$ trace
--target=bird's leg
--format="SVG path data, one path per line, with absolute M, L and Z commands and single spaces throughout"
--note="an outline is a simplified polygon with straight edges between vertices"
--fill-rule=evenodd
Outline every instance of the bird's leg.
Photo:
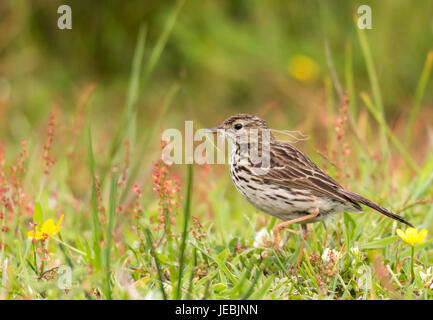
M 299 265 L 303 254 L 303 251 L 305 247 L 305 243 L 308 239 L 309 235 L 308 228 L 307 224 L 303 224 L 301 225 L 302 229 L 303 236 L 301 245 L 295 266 L 296 266 L 296 269 Z
M 287 228 L 284 229 L 284 230 L 289 232 L 290 233 L 297 235 L 299 235 L 302 233 L 299 231 Z M 280 234 L 281 236 L 281 231 Z M 288 241 L 288 238 L 287 239 Z
M 315 209 L 310 210 L 308 215 L 294 219 L 287 221 L 281 223 L 276 226 L 275 227 L 273 231 L 273 247 L 279 250 L 281 250 L 280 240 L 281 238 L 281 233 L 282 229 L 289 225 L 303 221 L 315 218 L 319 215 L 319 209 L 317 208 L 313 208 Z M 290 232 L 297 234 L 299 234 L 299 232 L 294 230 L 286 229 Z

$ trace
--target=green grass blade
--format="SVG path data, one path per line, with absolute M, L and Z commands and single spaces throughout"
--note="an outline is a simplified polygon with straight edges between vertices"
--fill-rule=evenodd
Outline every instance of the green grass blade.
M 163 282 L 163 276 L 159 260 L 155 252 L 151 233 L 149 229 L 145 229 L 145 233 L 148 245 L 150 249 L 151 254 L 154 259 L 156 267 L 159 280 L 160 288 L 164 300 L 167 300 L 167 295 L 164 289 Z
M 184 215 L 184 223 L 181 246 L 179 264 L 179 271 L 178 280 L 177 291 L 175 299 L 180 299 L 181 295 L 182 277 L 183 270 L 185 259 L 185 255 L 186 243 L 188 232 L 188 224 L 190 216 L 190 211 L 192 191 L 193 175 L 193 164 L 187 164 L 188 171 L 187 176 L 187 192 L 185 204 Z
M 149 149 L 150 141 L 155 137 L 158 130 L 160 130 L 162 121 L 164 118 L 176 95 L 179 91 L 180 87 L 179 85 L 175 84 L 170 89 L 164 101 L 163 105 L 159 114 L 156 120 L 154 121 L 153 126 L 149 134 L 147 134 L 142 143 L 139 151 L 137 157 L 140 161 L 135 162 L 130 171 L 130 173 L 127 179 L 126 187 L 123 191 L 120 198 L 120 203 L 124 200 L 130 189 L 139 172 L 142 163 L 141 159 L 144 158 Z
M 378 111 L 375 107 L 369 96 L 365 93 L 361 93 L 361 98 L 375 119 L 379 124 L 381 128 L 385 129 L 385 132 L 388 136 L 395 147 L 403 157 L 411 168 L 416 172 L 419 172 L 420 170 L 419 166 L 415 162 L 407 151 L 389 128 L 385 121 L 383 117 Z
M 236 285 L 238 281 L 236 278 L 230 271 L 221 259 L 220 260 L 217 256 L 211 255 L 206 252 L 202 249 L 196 246 L 195 244 L 191 243 L 194 247 L 195 247 L 201 252 L 216 263 L 220 269 L 224 272 L 233 283 L 234 284 Z
M 433 171 L 431 171 L 429 175 L 425 179 L 421 178 L 418 181 L 418 186 L 413 193 L 411 197 L 412 200 L 410 201 L 415 201 L 419 199 L 431 186 L 433 183 Z
M 378 249 L 387 247 L 391 244 L 398 240 L 398 236 L 391 236 L 389 237 L 377 240 L 372 241 L 359 246 L 359 249 L 362 250 Z
M 88 135 L 88 153 L 89 159 L 90 171 L 92 178 L 91 204 L 91 211 L 92 217 L 94 241 L 99 242 L 101 239 L 100 224 L 99 224 L 97 204 L 97 200 L 96 181 L 95 162 L 93 150 L 92 135 L 91 128 L 89 124 Z
M 345 69 L 346 87 L 348 91 L 349 103 L 349 109 L 350 119 L 356 119 L 356 99 L 354 83 L 353 66 L 352 51 L 352 47 L 351 43 L 347 42 L 345 46 Z
M 365 34 L 365 30 L 359 28 L 355 26 L 362 51 L 365 61 L 370 82 L 373 95 L 374 105 L 377 109 L 376 111 L 384 118 L 384 107 L 376 71 L 373 60 L 370 48 Z M 387 159 L 389 155 L 389 149 L 388 142 L 386 138 L 386 129 L 381 126 L 381 137 L 382 151 L 385 159 Z M 384 163 L 388 163 L 385 160 Z
M 192 292 L 193 284 L 194 271 L 197 265 L 197 250 L 195 247 L 193 250 L 193 255 L 192 259 L 193 261 L 191 265 L 191 271 L 189 279 L 189 283 L 186 298 L 186 300 L 190 300 Z
M 134 108 L 138 100 L 139 84 L 139 78 L 141 71 L 141 67 L 144 54 L 145 41 L 146 33 L 146 28 L 142 25 L 139 30 L 137 41 L 132 64 L 130 77 L 129 84 L 128 94 L 125 108 L 121 118 L 120 125 L 113 140 L 112 144 L 110 148 L 109 156 L 109 160 L 112 161 L 124 137 L 129 126 L 131 120 L 134 113 Z
M 116 203 L 117 181 L 117 174 L 113 173 L 111 181 L 111 185 L 109 203 L 110 203 L 109 212 L 107 231 L 105 247 L 105 268 L 106 272 L 105 287 L 107 298 L 111 300 L 112 299 L 111 292 L 111 279 L 110 281 L 111 275 L 110 265 L 111 257 L 111 251 L 113 244 L 113 237 L 112 232 L 113 234 L 115 216 L 116 208 Z
M 253 292 L 256 284 L 262 273 L 263 269 L 259 268 L 260 269 L 257 269 L 256 273 L 253 279 L 250 284 L 250 285 L 240 299 L 240 300 L 244 300 L 248 299 Z
M 164 49 L 175 24 L 178 16 L 186 0 L 178 0 L 174 9 L 166 23 L 163 31 L 159 37 L 156 44 L 151 53 L 148 62 L 145 67 L 144 74 L 144 84 L 149 79 L 151 74 L 155 67 Z
M 130 79 L 130 85 L 126 105 L 119 128 L 116 134 L 110 149 L 109 160 L 106 170 L 108 170 L 117 151 L 122 142 L 134 114 L 134 108 L 138 100 L 139 77 L 140 75 L 144 51 L 146 30 L 144 26 L 141 26 L 138 36 L 137 43 L 134 55 Z M 177 17 L 185 1 L 183 0 L 179 0 L 174 9 L 165 26 L 163 31 L 158 39 L 156 44 L 151 53 L 148 62 L 144 67 L 143 84 L 145 85 L 156 65 L 163 51 L 177 19 Z
M 412 140 L 413 132 L 415 121 L 419 113 L 421 101 L 424 94 L 425 89 L 427 85 L 433 64 L 433 51 L 429 51 L 427 55 L 426 59 L 416 91 L 412 105 L 411 111 L 408 122 L 406 135 L 407 137 L 408 146 L 412 145 Z

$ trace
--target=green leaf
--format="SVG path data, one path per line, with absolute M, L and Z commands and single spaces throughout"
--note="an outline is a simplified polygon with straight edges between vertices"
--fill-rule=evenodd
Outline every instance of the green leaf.
M 344 223 L 346 227 L 346 228 L 350 230 L 350 228 L 355 229 L 356 225 L 355 221 L 354 220 L 349 214 L 345 213 L 344 214 Z
M 156 256 L 158 257 L 159 261 L 165 264 L 169 264 L 170 260 L 169 261 L 168 257 L 161 253 L 155 252 Z
M 225 250 L 221 251 L 218 255 L 218 257 L 220 260 L 225 262 L 230 252 L 227 247 Z
M 398 236 L 393 236 L 389 237 L 372 241 L 363 245 L 361 245 L 360 244 L 359 249 L 363 250 L 376 249 L 377 249 L 386 247 L 391 244 L 398 240 Z
M 227 285 L 226 285 L 222 283 L 218 283 L 214 285 L 213 288 L 215 292 L 219 293 L 227 289 Z
M 225 246 L 221 245 L 217 245 L 214 249 L 217 254 L 219 254 L 225 250 Z
M 275 278 L 275 275 L 271 275 L 266 281 L 263 285 L 260 286 L 260 289 L 251 296 L 250 299 L 254 300 L 258 300 L 262 299 L 268 290 Z
M 196 248 L 203 254 L 214 261 L 218 266 L 230 279 L 234 284 L 237 284 L 238 281 L 236 277 L 232 274 L 224 263 L 224 262 L 220 260 L 217 256 L 210 255 L 206 252 L 200 248 L 195 245 L 196 244 L 190 243 Z

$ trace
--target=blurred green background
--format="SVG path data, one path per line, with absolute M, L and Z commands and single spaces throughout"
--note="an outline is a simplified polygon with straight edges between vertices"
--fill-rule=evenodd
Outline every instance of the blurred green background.
M 268 119 L 274 127 L 306 129 L 302 123 L 324 123 L 321 118 L 326 109 L 327 83 L 331 83 L 324 42 L 328 42 L 336 73 L 345 88 L 345 54 L 350 46 L 352 54 L 355 92 L 350 94 L 356 99 L 357 113 L 364 109 L 358 95 L 363 91 L 370 93 L 370 85 L 353 18 L 359 5 L 367 4 L 372 7 L 373 29 L 366 31 L 378 77 L 388 123 L 393 127 L 398 120 L 408 116 L 427 54 L 433 47 L 433 1 L 414 2 L 408 1 L 280 1 L 228 0 L 224 1 L 186 1 L 180 10 L 177 19 L 148 81 L 140 83 L 137 106 L 137 135 L 143 135 L 156 118 L 169 89 L 176 84 L 181 88 L 163 122 L 165 126 L 183 127 L 183 120 L 192 119 L 205 126 L 214 126 L 230 115 L 239 112 L 255 113 Z M 16 141 L 34 135 L 37 129 L 46 126 L 47 115 L 52 108 L 61 109 L 61 120 L 67 123 L 77 106 L 80 97 L 90 85 L 95 84 L 96 88 L 92 95 L 92 124 L 95 134 L 108 138 L 115 128 L 126 102 L 132 61 L 140 25 L 146 27 L 146 41 L 143 64 L 149 60 L 154 47 L 176 5 L 175 1 L 66 1 L 72 8 L 72 30 L 57 29 L 58 7 L 65 1 L 43 0 L 1 0 L 0 5 L 0 119 L 0 134 L 3 140 Z M 420 134 L 433 120 L 433 84 L 428 82 L 422 102 L 423 117 L 416 127 Z M 290 69 L 291 59 L 300 55 L 308 58 L 314 72 L 307 80 L 297 80 Z
M 3 223 L 16 232 L 0 238 L 9 248 L 0 252 L 11 256 L 10 279 L 14 278 L 18 267 L 30 276 L 18 280 L 23 296 L 43 297 L 36 280 L 22 253 L 27 233 L 36 201 L 40 201 L 48 216 L 65 214 L 63 237 L 82 251 L 86 240 L 89 261 L 84 264 L 78 259 L 80 267 L 98 270 L 90 283 L 85 283 L 75 296 L 80 298 L 97 288 L 105 288 L 104 298 L 111 297 L 110 269 L 130 258 L 128 247 L 142 238 L 138 226 L 152 228 L 155 239 L 165 238 L 150 220 L 158 217 L 161 207 L 152 176 L 160 157 L 160 134 L 164 128 L 184 128 L 184 120 L 194 120 L 195 128 L 216 126 L 230 115 L 242 112 L 260 115 L 275 129 L 300 130 L 311 138 L 296 145 L 343 185 L 401 214 L 415 225 L 431 230 L 433 223 L 432 191 L 433 145 L 433 85 L 430 73 L 433 63 L 433 1 L 384 0 L 380 1 L 324 1 L 194 0 L 178 1 L 0 0 L 0 183 L 13 183 L 20 206 L 20 215 L 8 214 Z M 191 214 L 200 217 L 208 237 L 202 242 L 208 253 L 237 259 L 237 249 L 230 253 L 229 246 L 241 238 L 244 248 L 252 248 L 256 232 L 267 226 L 269 231 L 275 221 L 255 210 L 235 190 L 225 166 L 201 166 L 195 165 Z M 401 281 L 402 295 L 412 298 L 426 286 L 420 280 L 414 285 L 409 281 L 409 252 L 397 249 L 396 223 L 367 214 L 344 216 L 328 229 L 317 223 L 310 241 L 312 252 L 319 253 L 327 246 L 342 249 L 359 243 L 362 250 L 382 248 L 384 257 Z M 221 283 L 226 283 L 219 264 L 203 269 L 220 274 L 194 287 L 194 298 L 206 297 L 209 283 L 216 288 L 209 298 L 245 297 L 242 286 L 234 285 L 220 295 Z M 141 252 L 146 261 L 132 261 L 130 267 L 142 267 L 150 276 L 138 273 L 133 276 L 145 295 L 156 287 L 157 278 L 144 243 Z M 286 270 L 282 268 L 277 278 L 266 276 L 277 288 L 266 295 L 265 276 L 257 273 L 258 297 L 275 298 L 291 296 L 293 287 L 278 281 Z M 371 5 L 373 29 L 360 31 L 355 23 L 358 6 Z M 59 6 L 64 4 L 72 7 L 72 30 L 60 30 L 57 26 Z M 352 297 L 345 287 L 359 276 L 356 268 L 338 276 L 343 285 L 339 290 L 343 298 Z M 301 238 L 290 238 L 287 265 L 294 265 Z M 135 219 L 136 191 L 131 190 L 134 183 L 143 190 L 141 219 Z M 175 165 L 169 168 L 179 174 L 183 196 L 192 179 L 185 180 L 185 165 Z M 431 266 L 432 249 L 421 251 L 417 265 Z M 170 251 L 169 257 L 170 275 L 176 275 L 179 255 Z M 355 287 L 354 298 L 375 299 L 374 293 Z M 341 102 L 346 88 L 349 101 L 349 122 Z M 232 280 L 247 278 L 243 261 Z M 118 249 L 110 267 L 111 234 Z M 337 277 L 331 286 L 323 296 L 334 299 Z M 254 250 L 246 266 L 260 267 Z M 106 240 L 106 261 L 101 263 L 101 239 Z M 364 264 L 379 276 L 372 258 L 368 258 Z M 46 134 L 51 111 L 54 125 L 48 126 L 48 133 L 54 132 L 54 143 Z M 117 285 L 112 285 L 115 299 L 123 296 Z M 52 168 L 46 165 L 46 158 L 58 160 Z M 347 259 L 343 262 L 349 270 L 354 264 Z M 309 276 L 301 286 L 311 287 Z M 97 230 L 108 225 L 102 237 Z M 190 245 L 187 249 L 189 260 L 193 251 Z M 57 297 L 58 291 L 51 291 L 51 297 Z

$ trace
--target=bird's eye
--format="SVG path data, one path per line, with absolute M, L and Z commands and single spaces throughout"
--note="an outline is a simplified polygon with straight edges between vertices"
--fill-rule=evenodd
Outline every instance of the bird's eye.
M 238 123 L 234 125 L 234 127 L 237 131 L 238 130 L 242 129 L 243 125 L 240 123 Z

